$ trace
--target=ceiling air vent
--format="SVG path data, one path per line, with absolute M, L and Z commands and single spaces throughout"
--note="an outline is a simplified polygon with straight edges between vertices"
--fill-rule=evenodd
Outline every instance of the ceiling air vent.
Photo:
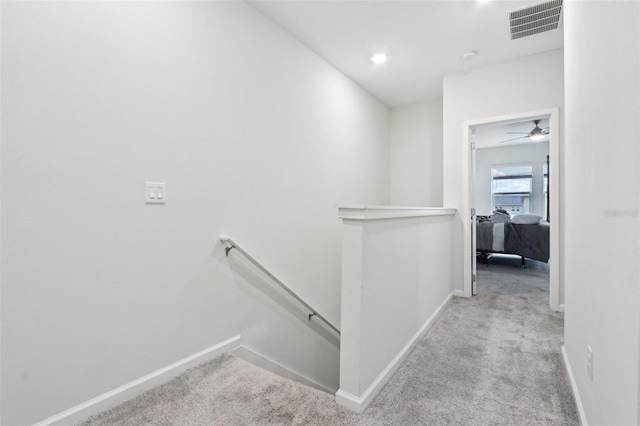
M 551 1 L 519 9 L 509 12 L 511 39 L 513 40 L 556 29 L 559 27 L 561 21 L 562 7 L 562 0 Z

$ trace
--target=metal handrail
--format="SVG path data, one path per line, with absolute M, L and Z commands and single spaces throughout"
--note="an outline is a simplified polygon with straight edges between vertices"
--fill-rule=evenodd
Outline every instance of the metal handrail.
M 314 316 L 321 320 L 329 327 L 339 335 L 341 334 L 340 330 L 322 315 L 315 310 L 311 306 L 280 280 L 258 261 L 229 236 L 221 236 L 220 239 L 223 243 L 227 243 L 229 245 L 225 249 L 225 255 L 228 257 L 230 251 L 234 249 L 238 250 L 242 254 L 274 282 L 312 313 L 307 314 L 309 322 Z

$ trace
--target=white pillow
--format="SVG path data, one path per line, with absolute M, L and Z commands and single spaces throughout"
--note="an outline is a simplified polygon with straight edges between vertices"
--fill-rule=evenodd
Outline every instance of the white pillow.
M 534 214 L 516 214 L 511 218 L 511 222 L 515 224 L 538 224 L 542 217 Z

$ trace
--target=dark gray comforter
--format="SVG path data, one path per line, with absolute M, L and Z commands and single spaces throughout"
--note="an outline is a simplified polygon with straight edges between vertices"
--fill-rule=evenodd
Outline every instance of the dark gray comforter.
M 548 262 L 549 258 L 549 223 L 541 220 L 539 224 L 531 225 L 514 224 L 510 222 L 502 223 L 482 222 L 476 224 L 476 248 L 478 251 L 513 254 L 544 262 Z

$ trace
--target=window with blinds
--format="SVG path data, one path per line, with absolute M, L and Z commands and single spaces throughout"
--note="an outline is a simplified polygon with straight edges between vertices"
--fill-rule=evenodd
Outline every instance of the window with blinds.
M 491 187 L 492 205 L 492 210 L 501 209 L 505 210 L 510 214 L 530 213 L 533 169 L 531 163 L 524 165 L 518 165 L 500 166 L 492 167 L 491 172 L 492 183 Z

